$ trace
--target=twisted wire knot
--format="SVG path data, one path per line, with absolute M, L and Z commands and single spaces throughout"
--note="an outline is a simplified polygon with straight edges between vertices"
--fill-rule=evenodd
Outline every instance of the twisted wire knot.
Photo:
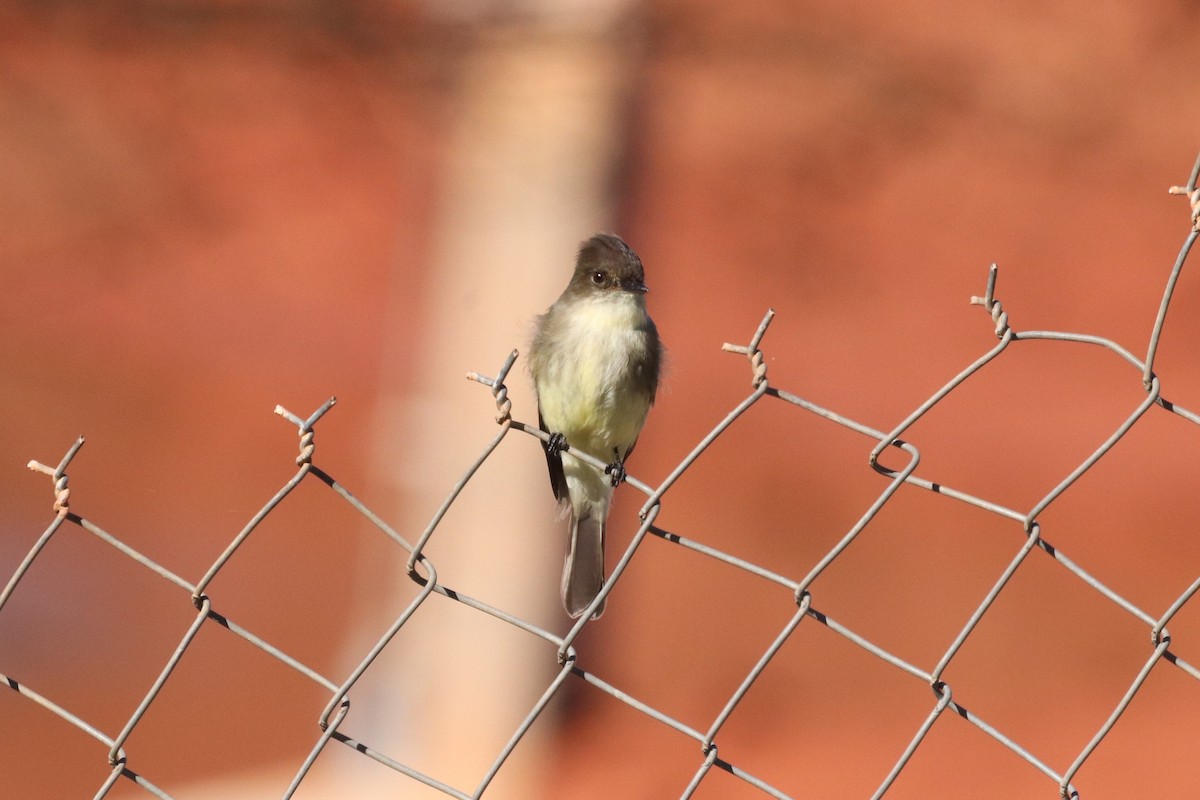
M 765 363 L 763 354 L 758 347 L 775 313 L 773 309 L 769 309 L 748 345 L 736 345 L 729 343 L 724 343 L 721 348 L 725 352 L 739 353 L 747 356 L 750 361 L 752 369 L 752 388 L 759 389 L 766 381 L 767 367 Z
M 289 411 L 281 405 L 275 406 L 274 413 L 282 417 L 298 427 L 300 440 L 300 455 L 295 459 L 296 464 L 301 466 L 312 463 L 312 459 L 315 448 L 315 436 L 314 425 L 337 401 L 336 397 L 331 397 L 307 419 L 303 419 Z
M 80 435 L 56 467 L 51 467 L 34 460 L 28 462 L 27 467 L 32 470 L 50 476 L 54 483 L 54 511 L 58 514 L 62 514 L 68 511 L 70 491 L 66 469 L 84 443 L 84 437 Z
M 311 429 L 300 433 L 300 453 L 295 462 L 298 465 L 311 464 L 313 453 L 315 449 L 315 431 Z
M 62 512 L 68 510 L 70 490 L 68 486 L 68 476 L 64 474 L 55 479 L 54 488 L 55 501 L 53 507 L 56 512 Z
M 1191 188 L 1180 186 L 1173 186 L 1168 190 L 1170 194 L 1186 196 L 1191 207 L 1191 218 L 1193 230 L 1200 231 L 1200 188 Z
M 492 394 L 496 403 L 497 412 L 496 421 L 502 425 L 511 420 L 511 411 L 512 403 L 508 396 L 508 390 L 506 384 L 502 383 L 502 378 L 498 378 L 492 385 Z
M 984 306 L 991 316 L 995 324 L 995 336 L 1001 339 L 1010 328 L 1008 314 L 1004 311 L 1001 303 L 994 296 L 995 286 L 998 270 L 997 264 L 990 265 L 987 287 L 983 297 L 973 296 L 969 299 L 971 304 Z
M 508 396 L 508 391 L 504 381 L 515 361 L 518 356 L 518 351 L 514 349 L 510 353 L 501 369 L 495 378 L 490 378 L 476 372 L 470 372 L 466 374 L 467 379 L 480 383 L 491 388 L 498 413 L 496 417 L 497 424 L 505 425 L 512 421 L 511 412 L 512 403 Z

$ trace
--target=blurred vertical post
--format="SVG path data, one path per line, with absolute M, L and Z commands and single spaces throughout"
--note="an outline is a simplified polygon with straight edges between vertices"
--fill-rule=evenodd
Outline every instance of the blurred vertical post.
M 572 2 L 439 2 L 430 3 L 431 14 L 459 14 L 472 32 L 457 84 L 456 111 L 428 265 L 396 264 L 393 304 L 397 314 L 421 314 L 419 341 L 406 336 L 388 349 L 417 351 L 408 376 L 385 374 L 376 475 L 394 482 L 394 496 L 405 500 L 395 517 L 402 531 L 415 538 L 461 471 L 496 428 L 481 436 L 479 423 L 491 420 L 485 388 L 461 379 L 467 369 L 493 374 L 511 347 L 526 348 L 532 316 L 545 308 L 567 282 L 579 240 L 612 224 L 610 188 L 622 147 L 631 58 L 620 39 L 630 0 L 576 0 Z M 513 647 L 514 636 L 490 616 L 460 610 L 446 618 L 454 642 L 471 642 L 469 654 L 423 647 L 390 662 L 396 671 L 366 709 L 372 736 L 412 758 L 411 765 L 462 790 L 471 791 L 557 667 L 549 648 L 528 637 Z M 561 551 L 537 552 L 561 538 L 539 530 L 550 517 L 553 504 L 540 458 L 531 458 L 516 491 L 467 492 L 454 504 L 454 546 L 436 549 L 435 565 L 450 584 L 514 611 L 556 605 Z M 537 725 L 487 793 L 487 798 L 530 798 L 551 790 L 540 785 L 529 750 L 545 747 L 546 724 Z M 528 420 L 536 415 L 522 359 L 508 378 L 518 417 Z M 394 796 L 395 782 L 381 780 L 374 795 L 371 785 L 356 790 L 356 797 Z M 416 284 L 424 285 L 422 308 L 415 308 Z M 423 280 L 413 281 L 414 269 L 426 269 Z M 411 456 L 395 458 L 398 446 Z M 396 331 L 413 328 L 397 320 Z M 397 586 L 410 580 L 397 573 Z

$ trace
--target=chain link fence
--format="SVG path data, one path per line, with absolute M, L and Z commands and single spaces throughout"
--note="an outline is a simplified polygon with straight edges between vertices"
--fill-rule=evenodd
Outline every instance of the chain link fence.
M 691 798 L 715 769 L 730 774 L 767 797 L 788 799 L 795 792 L 741 766 L 734 754 L 720 751 L 721 733 L 774 658 L 802 624 L 823 626 L 933 691 L 927 713 L 872 796 L 883 797 L 916 754 L 939 719 L 949 711 L 967 721 L 1046 777 L 1047 790 L 1067 799 L 1082 797 L 1074 783 L 1099 745 L 1113 731 L 1154 670 L 1175 670 L 1200 681 L 1200 668 L 1178 656 L 1167 626 L 1200 590 L 1200 576 L 1163 608 L 1143 609 L 1101 581 L 1042 536 L 1041 516 L 1063 493 L 1098 463 L 1124 435 L 1149 414 L 1170 414 L 1200 426 L 1200 415 L 1164 397 L 1162 378 L 1154 372 L 1155 356 L 1178 278 L 1200 230 L 1200 193 L 1197 189 L 1199 158 L 1186 185 L 1170 189 L 1190 200 L 1192 226 L 1170 274 L 1144 359 L 1110 339 L 1077 333 L 1017 330 L 996 296 L 997 268 L 991 268 L 983 295 L 970 299 L 990 315 L 998 343 L 939 389 L 890 431 L 880 431 L 771 384 L 762 348 L 774 312 L 769 310 L 747 343 L 722 348 L 749 359 L 753 390 L 700 440 L 660 484 L 652 486 L 630 475 L 627 483 L 645 496 L 640 527 L 614 567 L 601 596 L 620 589 L 622 575 L 648 537 L 657 537 L 791 593 L 795 610 L 705 729 L 694 727 L 578 664 L 577 638 L 587 623 L 586 614 L 563 636 L 472 597 L 442 581 L 426 549 L 442 528 L 443 518 L 479 469 L 514 430 L 545 440 L 539 428 L 514 418 L 505 383 L 518 356 L 514 350 L 493 377 L 472 373 L 467 377 L 492 389 L 500 428 L 451 489 L 425 529 L 415 539 L 403 535 L 314 462 L 315 428 L 336 402 L 332 398 L 306 418 L 277 406 L 276 413 L 299 429 L 298 470 L 250 520 L 200 578 L 192 582 L 142 554 L 73 509 L 67 471 L 85 441 L 80 437 L 53 467 L 32 460 L 28 466 L 53 481 L 55 515 L 0 591 L 0 614 L 52 539 L 72 525 L 103 541 L 132 562 L 176 587 L 180 602 L 194 606 L 193 618 L 172 654 L 119 731 L 103 730 L 37 689 L 37 680 L 1 674 L 9 689 L 93 738 L 111 769 L 94 796 L 103 798 L 120 783 L 133 784 L 152 797 L 172 798 L 171 790 L 138 771 L 137 757 L 125 746 L 182 662 L 194 656 L 192 646 L 204 626 L 219 625 L 274 658 L 279 669 L 290 670 L 317 685 L 327 697 L 323 708 L 311 708 L 315 723 L 312 745 L 282 797 L 292 798 L 327 748 L 340 746 L 455 799 L 480 798 L 554 698 L 569 681 L 581 681 L 698 744 L 694 774 L 678 795 Z M 902 438 L 911 426 L 976 373 L 1014 347 L 1033 340 L 1052 340 L 1103 348 L 1123 360 L 1145 391 L 1120 425 L 1065 478 L 1028 510 L 1013 508 L 921 476 L 919 447 Z M 1079 742 L 1072 761 L 1058 765 L 972 711 L 943 677 L 979 625 L 1035 550 L 1041 550 L 1081 585 L 1134 618 L 1146 631 L 1144 662 L 1102 724 L 1086 742 Z M 883 483 L 882 491 L 838 541 L 805 575 L 783 575 L 655 524 L 676 483 L 718 437 L 724 436 L 734 422 L 759 402 L 776 402 L 862 436 L 869 467 Z M 485 614 L 543 643 L 546 659 L 558 664 L 554 675 L 474 786 L 451 786 L 352 735 L 351 695 L 362 677 L 435 593 L 478 613 Z M 417 594 L 348 674 L 326 676 L 220 612 L 220 597 L 209 596 L 209 586 L 266 518 L 304 481 L 325 486 L 393 543 Z M 1011 525 L 1015 547 L 1010 559 L 935 664 L 914 664 L 841 623 L 811 590 L 814 581 L 836 561 L 905 484 L 981 510 Z M 602 470 L 605 465 L 582 453 L 576 456 Z

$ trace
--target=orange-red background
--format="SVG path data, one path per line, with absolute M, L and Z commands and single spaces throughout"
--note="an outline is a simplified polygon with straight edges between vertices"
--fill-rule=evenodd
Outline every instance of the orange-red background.
M 0 6 L 0 399 L 1 576 L 7 577 L 51 517 L 49 480 L 23 470 L 28 458 L 54 464 L 80 431 L 90 438 L 71 473 L 74 508 L 193 581 L 287 475 L 294 432 L 269 413 L 277 402 L 305 415 L 332 393 L 342 401 L 320 428 L 320 463 L 370 499 L 373 476 L 365 453 L 380 390 L 439 336 L 418 310 L 439 276 L 426 265 L 455 96 L 455 71 L 471 33 L 408 3 L 61 3 Z M 999 293 L 1017 328 L 1079 331 L 1111 337 L 1140 356 L 1187 221 L 1186 204 L 1165 189 L 1184 180 L 1200 145 L 1194 59 L 1199 26 L 1191 3 L 1118 1 L 964 7 L 960 2 L 647 2 L 626 30 L 633 91 L 614 177 L 618 228 L 648 264 L 651 309 L 672 352 L 669 376 L 631 470 L 653 484 L 749 389 L 747 365 L 718 347 L 747 340 L 768 306 L 779 313 L 764 343 L 773 384 L 885 430 L 995 342 L 983 311 L 966 303 L 1000 262 Z M 1148 631 L 1035 551 L 946 674 L 958 700 L 1062 772 L 1114 708 L 1150 651 Z M 1119 424 L 1143 397 L 1137 371 L 1098 348 L 1034 342 L 1016 346 L 905 436 L 923 450 L 922 476 L 1028 510 Z M 47 550 L 0 618 L 0 667 L 112 734 L 122 726 L 192 617 L 176 593 L 76 530 Z M 799 578 L 843 535 L 885 485 L 866 465 L 871 442 L 775 402 L 754 409 L 677 487 L 659 523 L 671 530 Z M 720 736 L 722 755 L 797 797 L 868 797 L 933 706 L 930 690 L 815 624 L 804 623 Z M 780 590 L 651 540 L 590 637 L 589 670 L 703 730 L 792 612 Z M 905 490 L 813 588 L 819 609 L 917 665 L 930 669 L 1021 544 L 1020 527 L 917 490 Z M 1200 431 L 1154 408 L 1122 443 L 1041 518 L 1047 540 L 1152 615 L 1161 613 L 1200 572 L 1193 453 Z M 139 739 L 142 772 L 169 791 L 203 775 L 277 762 L 292 770 L 311 744 L 321 694 L 262 655 L 211 637 L 207 670 L 183 669 Z M 354 518 L 313 492 L 305 510 L 271 520 L 289 543 L 255 551 L 220 586 L 225 609 L 316 667 L 338 671 L 362 537 L 329 537 L 331 521 L 354 527 Z M 588 688 L 577 688 L 549 724 L 562 726 L 543 765 L 546 797 L 677 797 L 700 762 L 697 745 Z M 1200 685 L 1164 662 L 1075 780 L 1087 799 L 1200 794 L 1192 750 L 1200 734 Z M 14 797 L 91 797 L 107 773 L 95 743 L 12 692 L 0 694 L 3 794 Z M 1055 784 L 962 719 L 941 719 L 893 790 L 894 797 L 1055 797 Z M 1185 271 L 1157 365 L 1168 398 L 1200 409 L 1197 291 Z M 477 362 L 447 365 L 448 381 L 497 363 L 509 345 L 480 330 Z M 1199 663 L 1197 611 L 1188 606 L 1171 626 L 1180 657 Z M 757 797 L 734 777 L 709 777 L 697 797 Z M 520 280 L 519 254 L 499 253 L 479 281 Z M 404 329 L 414 353 L 396 353 L 384 339 Z M 525 319 L 546 306 L 550 295 L 512 312 Z M 469 464 L 476 450 L 441 456 Z

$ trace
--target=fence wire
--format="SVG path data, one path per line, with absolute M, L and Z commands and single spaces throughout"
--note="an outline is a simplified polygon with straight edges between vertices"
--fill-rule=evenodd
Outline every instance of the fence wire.
M 7 687 L 98 741 L 111 771 L 94 796 L 103 799 L 118 782 L 129 781 L 151 796 L 169 800 L 173 795 L 137 771 L 125 746 L 205 626 L 216 623 L 328 691 L 328 702 L 315 714 L 314 741 L 282 797 L 291 798 L 331 742 L 458 800 L 482 798 L 506 761 L 567 681 L 580 680 L 699 744 L 695 773 L 679 797 L 690 798 L 716 767 L 773 798 L 790 798 L 785 788 L 772 784 L 719 754 L 719 734 L 750 690 L 801 623 L 822 625 L 933 690 L 929 711 L 871 797 L 882 798 L 914 756 L 939 718 L 949 709 L 1041 772 L 1064 799 L 1082 797 L 1072 782 L 1133 701 L 1154 669 L 1176 669 L 1200 681 L 1200 669 L 1177 655 L 1167 625 L 1200 590 L 1200 576 L 1163 610 L 1145 610 L 1090 574 L 1042 536 L 1039 517 L 1154 407 L 1200 426 L 1200 416 L 1165 398 L 1153 365 L 1167 313 L 1179 276 L 1200 230 L 1199 156 L 1186 185 L 1169 191 L 1186 196 L 1191 206 L 1191 229 L 1170 272 L 1144 360 L 1110 339 L 1080 333 L 1015 330 L 995 293 L 997 269 L 992 265 L 983 296 L 970 298 L 991 316 L 998 343 L 950 380 L 890 431 L 880 431 L 770 384 L 761 346 L 775 312 L 769 310 L 746 345 L 724 344 L 723 349 L 749 358 L 753 391 L 704 436 L 659 485 L 653 487 L 629 475 L 627 483 L 648 497 L 639 514 L 642 523 L 592 605 L 598 605 L 615 587 L 648 535 L 657 537 L 789 590 L 794 596 L 795 611 L 705 730 L 693 727 L 577 665 L 576 640 L 590 615 L 586 612 L 563 637 L 445 585 L 425 551 L 446 514 L 478 470 L 513 430 L 546 440 L 539 428 L 513 418 L 505 381 L 518 356 L 514 350 L 493 377 L 470 372 L 467 377 L 492 389 L 500 429 L 465 471 L 415 542 L 405 537 L 313 462 L 315 425 L 336 403 L 333 397 L 305 419 L 277 405 L 274 412 L 296 426 L 301 440 L 297 471 L 232 540 L 200 580 L 193 583 L 141 553 L 71 509 L 68 469 L 85 441 L 81 436 L 54 467 L 31 460 L 29 467 L 53 480 L 55 516 L 17 567 L 0 595 L 0 614 L 51 539 L 69 524 L 89 532 L 141 567 L 172 583 L 195 606 L 194 617 L 175 650 L 119 732 L 103 731 L 17 677 L 0 673 Z M 1034 549 L 1041 549 L 1078 581 L 1146 626 L 1149 633 L 1144 663 L 1108 716 L 1068 765 L 1057 767 L 961 704 L 942 676 Z M 1051 340 L 1105 347 L 1139 372 L 1146 395 L 1098 448 L 1028 511 L 1012 508 L 917 475 L 920 450 L 901 438 L 908 429 L 971 376 L 1019 342 Z M 347 733 L 351 691 L 397 634 L 418 613 L 434 592 L 546 642 L 557 658 L 557 672 L 473 788 L 451 786 Z M 838 542 L 803 577 L 786 576 L 654 524 L 672 487 L 694 462 L 737 419 L 756 404 L 769 398 L 860 434 L 871 443 L 868 466 L 886 481 L 883 490 Z M 305 479 L 315 479 L 337 495 L 406 553 L 407 574 L 420 590 L 348 676 L 324 676 L 221 613 L 205 590 L 262 522 Z M 1010 560 L 938 661 L 931 666 L 911 663 L 842 624 L 818 606 L 809 588 L 906 484 L 988 511 L 1020 527 L 1020 542 Z M 606 466 L 586 454 L 569 452 L 601 470 Z M 881 463 L 885 455 L 898 459 L 899 468 Z

